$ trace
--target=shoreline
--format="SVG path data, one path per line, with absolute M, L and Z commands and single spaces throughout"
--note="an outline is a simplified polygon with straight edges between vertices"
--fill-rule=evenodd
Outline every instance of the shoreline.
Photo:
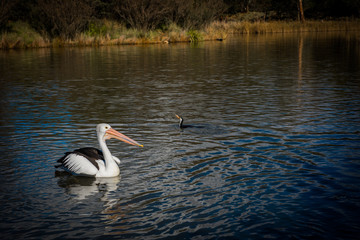
M 135 29 L 129 29 L 115 22 L 107 20 L 101 20 L 101 27 L 91 25 L 89 30 L 78 34 L 72 39 L 65 39 L 56 38 L 52 39 L 43 36 L 30 27 L 26 22 L 13 22 L 10 26 L 13 31 L 4 32 L 0 34 L 1 39 L 0 46 L 0 50 L 15 49 L 39 48 L 75 47 L 123 45 L 168 44 L 166 43 L 198 42 L 205 41 L 226 40 L 228 35 L 239 34 L 266 34 L 285 33 L 308 32 L 329 32 L 336 31 L 349 32 L 356 31 L 360 32 L 360 18 L 353 20 L 332 20 L 328 21 L 322 20 L 309 20 L 304 23 L 297 21 L 259 21 L 255 22 L 243 21 L 215 21 L 203 29 L 199 30 L 185 30 L 175 25 L 171 25 L 165 30 L 156 30 L 143 32 Z M 100 27 L 106 31 L 99 31 Z

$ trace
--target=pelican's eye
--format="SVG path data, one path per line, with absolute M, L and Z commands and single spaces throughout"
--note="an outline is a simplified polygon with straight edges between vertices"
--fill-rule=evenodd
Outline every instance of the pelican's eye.
M 110 128 L 107 126 L 105 126 L 105 129 L 108 130 Z

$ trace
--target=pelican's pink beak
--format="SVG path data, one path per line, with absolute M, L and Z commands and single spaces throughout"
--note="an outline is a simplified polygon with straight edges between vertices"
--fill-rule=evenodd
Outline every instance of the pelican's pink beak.
M 180 115 L 179 117 L 177 114 L 175 114 L 178 119 L 180 119 Z
M 134 140 L 117 131 L 114 129 L 110 128 L 110 129 L 106 131 L 105 138 L 108 139 L 115 138 L 119 140 L 123 141 L 129 144 L 141 147 L 143 147 L 144 146 L 140 144 Z

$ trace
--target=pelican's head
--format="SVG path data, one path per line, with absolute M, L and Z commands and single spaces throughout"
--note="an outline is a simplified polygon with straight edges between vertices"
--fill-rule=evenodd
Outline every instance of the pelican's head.
M 113 138 L 123 141 L 129 144 L 138 146 L 142 147 L 144 146 L 138 143 L 134 140 L 124 135 L 112 128 L 109 124 L 103 123 L 100 124 L 98 124 L 96 129 L 98 137 L 105 141 L 106 140 Z
M 182 117 L 176 114 L 175 113 L 176 116 L 179 120 L 179 127 L 182 128 L 183 122 L 184 121 Z

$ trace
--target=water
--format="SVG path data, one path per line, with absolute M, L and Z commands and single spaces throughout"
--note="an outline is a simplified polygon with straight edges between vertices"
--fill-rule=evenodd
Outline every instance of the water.
M 0 143 L 1 239 L 62 239 L 66 238 L 103 239 L 320 239 L 356 239 L 360 233 L 360 85 L 360 43 L 354 34 L 335 33 L 233 36 L 222 42 L 206 42 L 196 45 L 182 44 L 3 51 L 0 55 L 1 104 Z M 81 147 L 97 146 L 95 125 L 106 121 L 116 129 L 144 145 L 142 149 L 114 140 L 107 141 L 112 154 L 121 159 L 121 176 L 109 179 L 94 179 L 74 177 L 55 171 L 54 165 L 64 152 Z M 182 115 L 191 128 L 179 129 L 176 114 Z

